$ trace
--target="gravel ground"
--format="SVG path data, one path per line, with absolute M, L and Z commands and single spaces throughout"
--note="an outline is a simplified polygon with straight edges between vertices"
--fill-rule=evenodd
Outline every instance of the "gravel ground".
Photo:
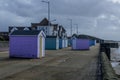
M 94 47 L 93 48 L 92 46 L 90 50 L 80 51 L 73 51 L 69 48 L 67 48 L 60 50 L 52 50 L 46 51 L 46 56 L 45 58 L 37 59 L 9 59 L 8 56 L 8 52 L 0 52 L 0 79 L 3 80 L 96 80 L 96 69 L 97 57 L 99 49 L 98 45 Z

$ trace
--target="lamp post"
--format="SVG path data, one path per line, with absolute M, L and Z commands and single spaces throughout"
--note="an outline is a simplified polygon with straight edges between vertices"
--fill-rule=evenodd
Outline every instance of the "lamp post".
M 74 24 L 76 25 L 76 33 L 78 36 L 78 24 Z
M 67 19 L 70 20 L 71 30 L 71 38 L 72 36 L 72 19 Z
M 48 26 L 50 26 L 50 1 L 41 1 L 48 4 Z
M 48 4 L 48 21 L 50 21 L 50 1 L 41 1 Z M 48 23 L 49 23 L 49 22 Z M 49 24 L 48 24 L 49 25 Z

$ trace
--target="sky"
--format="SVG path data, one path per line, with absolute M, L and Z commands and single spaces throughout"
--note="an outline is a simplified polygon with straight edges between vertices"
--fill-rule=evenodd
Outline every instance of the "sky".
M 68 19 L 72 19 L 72 27 L 73 33 L 76 33 L 77 31 L 76 24 L 78 24 L 78 28 L 79 34 L 85 34 L 98 37 L 107 40 L 118 40 L 120 41 L 120 0 L 49 0 L 50 2 L 50 14 L 51 12 L 50 19 L 51 21 L 55 19 L 57 20 L 51 23 L 56 23 L 62 25 L 67 30 L 67 34 L 69 35 L 71 34 L 70 29 L 70 20 Z M 43 18 L 48 16 L 47 8 L 47 4 L 42 2 L 40 1 L 42 0 L 0 0 L 0 31 L 8 31 L 8 27 L 11 26 L 31 26 L 31 23 L 36 23 L 40 22 Z

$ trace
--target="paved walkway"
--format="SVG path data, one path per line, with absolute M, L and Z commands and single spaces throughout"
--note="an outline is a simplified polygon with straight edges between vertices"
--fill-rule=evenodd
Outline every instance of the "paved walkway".
M 0 52 L 3 52 L 9 50 L 8 47 L 4 48 L 0 47 Z
M 54 50 L 46 51 L 46 57 L 41 59 L 11 59 L 7 58 L 8 56 L 8 52 L 2 53 L 4 52 L 0 52 L 0 79 L 3 80 L 96 80 L 96 68 L 97 57 L 99 49 L 98 45 L 94 47 L 91 47 L 91 49 L 86 51 L 73 51 L 69 48 L 64 49 L 60 50 Z

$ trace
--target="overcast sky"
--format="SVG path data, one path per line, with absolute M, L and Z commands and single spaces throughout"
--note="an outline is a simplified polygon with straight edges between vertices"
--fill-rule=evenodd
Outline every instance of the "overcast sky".
M 78 24 L 79 30 L 79 34 L 87 34 L 105 39 L 116 40 L 120 40 L 120 0 L 49 0 L 51 5 L 51 20 L 57 19 L 56 20 L 56 21 L 52 23 L 57 23 L 63 25 L 66 29 L 69 36 L 70 32 L 70 23 L 69 19 L 72 19 L 73 21 L 73 31 L 75 34 L 76 30 L 76 25 L 74 24 Z M 39 22 L 45 17 L 47 17 L 47 5 L 46 3 L 42 3 L 41 0 L 0 0 L 0 31 L 8 31 L 8 26 L 30 26 L 31 24 L 31 22 Z

